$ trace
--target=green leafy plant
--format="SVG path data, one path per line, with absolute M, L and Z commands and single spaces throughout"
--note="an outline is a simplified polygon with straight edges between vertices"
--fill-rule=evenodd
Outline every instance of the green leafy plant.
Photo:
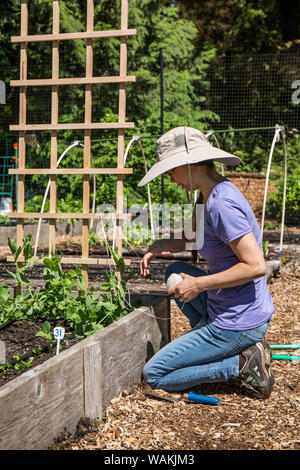
M 53 339 L 51 331 L 51 326 L 50 322 L 46 320 L 43 324 L 42 329 L 35 335 L 38 337 L 42 337 L 50 341 Z
M 289 226 L 293 225 L 298 226 L 300 218 L 300 168 L 292 170 L 294 171 L 287 176 L 287 185 L 285 203 L 285 224 Z M 266 214 L 277 221 L 281 221 L 283 201 L 283 179 L 281 178 L 277 184 L 278 188 L 278 192 L 271 194 L 268 199 L 266 206 Z
M 104 241 L 91 229 L 89 229 L 89 246 L 93 247 L 94 246 L 99 243 L 100 245 L 104 245 Z
M 10 218 L 9 217 L 4 215 L 0 215 L 0 224 L 5 225 L 9 225 L 10 221 Z
M 267 257 L 269 253 L 269 249 L 268 247 L 269 241 L 267 240 L 265 241 L 263 241 L 262 244 L 263 251 L 264 257 Z
M 112 269 L 110 274 L 106 273 L 105 278 L 106 282 L 100 284 L 98 288 L 90 287 L 85 294 L 81 293 L 77 298 L 78 306 L 77 313 L 75 314 L 72 323 L 77 337 L 83 337 L 91 334 L 101 329 L 124 316 L 127 313 L 133 309 L 126 301 L 126 284 L 128 280 L 135 276 L 136 272 L 132 272 L 127 276 L 125 276 L 125 263 L 123 259 L 119 254 L 117 248 L 113 250 L 109 247 L 110 253 L 115 263 L 115 268 Z
M 27 278 L 27 270 L 33 267 L 41 258 L 33 258 L 32 241 L 32 237 L 29 233 L 23 240 L 23 245 L 18 246 L 12 238 L 8 236 L 8 244 L 11 252 L 13 256 L 16 272 L 6 271 L 15 281 L 17 285 L 17 291 L 21 292 L 22 287 L 29 286 L 30 282 Z M 24 261 L 21 265 L 19 258 L 23 251 Z
M 18 248 L 13 240 L 9 239 L 9 245 L 15 261 L 16 273 L 10 272 L 12 278 L 15 282 L 20 292 L 15 298 L 11 299 L 9 294 L 7 285 L 2 285 L 0 289 L 0 323 L 10 320 L 23 319 L 33 321 L 40 319 L 44 320 L 42 328 L 36 335 L 43 337 L 52 343 L 51 322 L 61 321 L 69 325 L 76 337 L 83 338 L 103 328 L 114 321 L 119 319 L 133 308 L 126 302 L 126 282 L 134 276 L 135 272 L 125 275 L 125 262 L 116 249 L 108 248 L 114 261 L 110 274 L 106 273 L 105 282 L 97 287 L 85 288 L 85 279 L 80 267 L 67 271 L 63 271 L 60 257 L 53 253 L 51 258 L 43 258 L 44 267 L 43 271 L 44 289 L 40 290 L 32 287 L 26 272 L 37 261 L 32 258 L 31 236 L 27 236 L 23 241 L 23 245 Z M 24 255 L 24 263 L 20 267 L 18 261 L 22 251 Z
M 148 245 L 152 244 L 154 240 L 152 233 L 149 230 L 147 226 L 140 222 L 141 223 L 136 224 L 134 223 L 127 226 L 127 228 L 125 242 L 133 246 L 137 246 Z
M 24 369 L 29 368 L 31 367 L 35 359 L 35 358 L 39 356 L 41 352 L 41 348 L 39 347 L 31 352 L 33 354 L 26 359 L 28 360 L 22 359 L 17 355 L 13 355 L 12 360 L 8 361 L 4 364 L 0 364 L 0 370 L 2 378 L 5 378 L 10 369 L 14 368 L 14 370 L 20 370 Z

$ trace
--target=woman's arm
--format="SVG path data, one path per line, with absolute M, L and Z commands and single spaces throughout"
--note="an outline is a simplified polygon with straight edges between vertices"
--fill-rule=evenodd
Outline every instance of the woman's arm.
M 145 276 L 151 273 L 149 271 L 149 267 L 151 260 L 158 256 L 167 256 L 171 253 L 173 253 L 185 251 L 185 247 L 186 241 L 185 239 L 162 239 L 156 241 L 151 245 L 146 253 L 143 258 L 140 264 L 140 271 L 142 276 Z
M 188 223 L 181 235 L 181 238 L 177 238 L 163 239 L 155 241 L 149 248 L 142 260 L 140 264 L 140 271 L 142 276 L 150 275 L 149 269 L 149 265 L 151 262 L 151 260 L 158 256 L 167 256 L 171 253 L 179 253 L 187 250 L 187 244 L 192 242 L 196 239 L 192 236 L 195 234 L 191 231 L 193 227 L 192 218 Z M 190 238 L 186 238 L 185 233 L 187 232 Z
M 208 290 L 232 287 L 241 285 L 266 274 L 266 266 L 264 258 L 260 248 L 252 232 L 249 233 L 229 243 L 229 245 L 239 260 L 237 264 L 226 270 L 215 274 L 205 276 L 195 277 L 189 276 L 183 273 L 180 273 L 184 280 L 168 291 L 181 301 L 186 302 L 190 301 L 201 292 Z

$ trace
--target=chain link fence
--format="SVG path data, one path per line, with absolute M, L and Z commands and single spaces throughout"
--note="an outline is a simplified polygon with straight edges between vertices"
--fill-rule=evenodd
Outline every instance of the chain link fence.
M 300 88 L 300 54 L 285 54 L 264 54 L 244 56 L 230 56 L 214 59 L 208 70 L 207 77 L 209 85 L 205 106 L 219 115 L 220 121 L 215 124 L 216 129 L 265 127 L 277 124 L 282 125 L 290 129 L 300 127 L 300 101 L 297 97 L 297 88 Z
M 278 124 L 284 126 L 289 133 L 300 129 L 300 54 L 279 53 L 254 55 L 217 57 L 211 61 L 206 71 L 205 86 L 201 80 L 193 82 L 193 94 L 205 97 L 195 104 L 195 113 L 198 109 L 211 111 L 219 117 L 208 126 L 217 131 L 233 129 L 256 129 L 255 132 L 239 132 L 233 137 L 230 133 L 217 134 L 223 148 L 234 153 L 236 149 L 248 149 L 249 154 L 259 142 L 266 150 L 261 160 L 261 168 L 266 164 L 267 150 L 271 143 L 273 135 L 272 127 Z M 10 87 L 9 80 L 20 78 L 18 67 L 5 72 L 6 79 L 1 80 L 5 87 L 5 99 L 1 98 L 2 112 L 0 116 L 0 156 L 7 157 L 16 155 L 14 145 L 18 139 L 18 135 L 9 131 L 9 124 L 18 124 L 19 114 L 19 87 Z M 153 98 L 153 106 L 160 107 L 160 79 L 159 74 L 147 88 L 139 77 L 136 83 L 127 83 L 127 120 L 135 122 L 143 120 L 143 100 Z M 112 122 L 118 120 L 119 84 L 102 84 L 93 86 L 93 108 L 92 113 L 94 122 Z M 59 122 L 84 122 L 85 87 L 76 85 L 59 86 Z M 51 87 L 27 87 L 27 124 L 51 123 Z M 27 162 L 33 167 L 48 167 L 50 152 L 50 132 L 27 132 Z M 49 78 L 51 73 L 51 62 L 47 64 L 30 64 L 28 71 L 28 78 Z M 84 67 L 60 63 L 61 78 L 68 76 L 80 77 L 85 75 Z M 92 131 L 93 140 L 117 140 L 117 131 L 111 130 Z M 28 177 L 27 194 L 41 194 L 46 183 L 46 178 L 40 184 Z M 61 150 L 75 140 L 83 140 L 83 131 L 68 131 L 63 134 L 65 142 Z M 170 93 L 174 93 L 174 82 L 171 87 L 167 78 L 164 82 L 164 109 L 170 112 Z M 117 75 L 118 71 L 110 69 L 107 64 L 96 63 L 94 67 L 94 75 Z M 152 129 L 140 129 L 151 141 L 151 154 L 154 154 L 156 136 Z M 165 78 L 172 77 L 172 71 L 164 68 Z M 130 60 L 128 66 L 128 75 L 135 75 L 137 71 L 131 70 Z M 184 91 L 179 89 L 175 91 L 179 98 Z M 129 139 L 136 131 L 125 132 Z M 176 118 L 180 118 L 180 98 L 179 103 Z M 158 122 L 160 114 L 157 110 Z M 159 122 L 156 129 L 160 129 Z

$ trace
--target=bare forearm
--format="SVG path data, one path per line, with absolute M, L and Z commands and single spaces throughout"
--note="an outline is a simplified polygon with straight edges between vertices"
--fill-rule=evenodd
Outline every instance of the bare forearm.
M 202 292 L 209 290 L 214 290 L 233 287 L 241 285 L 263 276 L 266 274 L 266 264 L 259 246 L 251 232 L 239 238 L 230 243 L 231 248 L 236 255 L 239 261 L 233 266 L 221 272 L 204 276 L 194 277 L 181 272 L 183 280 L 168 290 L 168 293 L 183 302 L 189 302 Z
M 201 286 L 203 290 L 208 290 L 224 288 L 233 287 L 241 285 L 263 276 L 266 274 L 266 270 L 265 265 L 259 266 L 255 266 L 249 265 L 246 263 L 240 262 L 225 271 L 205 276 L 201 276 L 201 280 L 199 277 L 199 282 L 201 282 Z

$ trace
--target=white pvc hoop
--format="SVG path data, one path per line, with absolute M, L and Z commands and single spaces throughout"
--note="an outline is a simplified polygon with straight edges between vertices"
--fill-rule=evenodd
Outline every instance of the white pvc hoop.
M 283 195 L 282 216 L 281 224 L 280 245 L 280 251 L 282 251 L 283 242 L 284 226 L 285 215 L 286 199 L 287 179 L 287 157 L 286 142 L 286 138 L 285 134 L 284 129 L 281 129 L 281 133 L 283 142 L 284 156 L 284 182 Z
M 124 166 L 126 165 L 126 161 L 129 150 L 131 146 L 134 142 L 138 142 L 142 153 L 144 163 L 145 173 L 146 175 L 147 171 L 147 167 L 146 158 L 144 152 L 143 147 L 141 143 L 140 138 L 139 136 L 133 136 L 126 149 L 124 159 Z M 155 234 L 153 218 L 152 205 L 151 197 L 150 186 L 151 185 L 147 184 L 148 202 L 149 205 L 150 221 L 151 230 L 154 241 L 155 239 Z
M 267 197 L 268 186 L 272 160 L 273 155 L 276 142 L 278 142 L 279 138 L 279 134 L 281 134 L 283 143 L 284 157 L 284 186 L 283 190 L 282 213 L 281 223 L 280 244 L 279 248 L 282 252 L 284 229 L 285 212 L 286 204 L 286 199 L 287 177 L 287 161 L 286 138 L 284 128 L 276 124 L 275 128 L 275 132 L 272 143 L 269 155 L 267 171 L 266 179 L 265 183 L 264 196 L 262 217 L 261 224 L 261 240 L 263 240 L 263 232 L 265 217 L 265 213 Z M 207 138 L 211 136 L 213 137 L 218 147 L 220 148 L 219 142 L 215 135 L 213 131 L 209 131 L 206 135 Z M 224 168 L 222 163 L 222 174 L 224 177 Z
M 220 145 L 218 140 L 213 131 L 209 131 L 206 135 L 207 138 L 211 136 L 213 137 L 216 143 L 218 148 L 220 149 Z M 221 163 L 221 173 L 223 177 L 224 175 L 224 165 L 225 164 Z
M 81 141 L 74 141 L 71 145 L 64 150 L 64 151 L 59 158 L 57 162 L 57 167 L 58 169 L 59 165 L 69 150 L 75 146 L 79 146 L 83 147 L 85 146 L 79 142 Z M 42 219 L 40 218 L 38 222 L 37 230 L 36 235 L 34 252 L 34 256 L 37 256 L 38 242 L 39 238 Z M 44 210 L 46 202 L 50 188 L 50 180 L 49 178 L 48 184 L 45 191 L 40 213 L 42 213 Z M 96 179 L 94 174 L 94 187 L 93 204 L 92 209 L 94 214 L 95 207 L 96 189 Z M 90 229 L 92 226 L 92 222 L 93 220 L 91 218 Z M 94 167 L 93 161 L 92 159 L 92 163 Z
M 275 126 L 275 131 L 270 151 L 269 155 L 267 171 L 266 179 L 265 183 L 264 196 L 262 217 L 261 224 L 261 240 L 263 240 L 263 233 L 265 217 L 265 213 L 267 197 L 269 178 L 271 166 L 275 145 L 279 138 L 279 134 L 281 134 L 283 140 L 284 158 L 284 187 L 283 192 L 282 215 L 281 224 L 280 243 L 279 250 L 282 251 L 283 242 L 284 226 L 285 213 L 286 197 L 287 175 L 287 161 L 286 142 L 284 128 L 278 125 Z

